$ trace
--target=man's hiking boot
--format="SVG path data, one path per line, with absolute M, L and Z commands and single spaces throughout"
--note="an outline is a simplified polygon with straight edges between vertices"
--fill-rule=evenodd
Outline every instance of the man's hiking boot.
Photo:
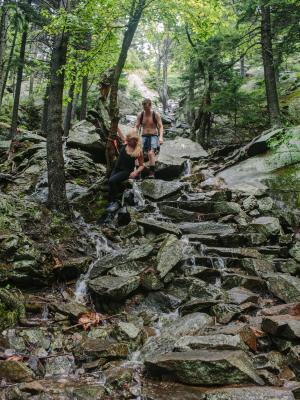
M 155 175 L 154 171 L 150 171 L 149 176 L 148 174 L 148 179 L 155 179 Z
M 120 207 L 120 206 L 119 202 L 115 201 L 117 202 L 112 202 L 108 204 L 107 211 L 109 213 L 113 213 L 117 211 Z

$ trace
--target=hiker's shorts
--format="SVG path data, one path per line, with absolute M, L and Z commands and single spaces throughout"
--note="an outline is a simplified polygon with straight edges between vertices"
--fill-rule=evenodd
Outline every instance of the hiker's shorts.
M 160 147 L 159 141 L 159 137 L 156 135 L 143 135 L 142 138 L 143 151 L 146 152 L 152 150 L 158 151 Z

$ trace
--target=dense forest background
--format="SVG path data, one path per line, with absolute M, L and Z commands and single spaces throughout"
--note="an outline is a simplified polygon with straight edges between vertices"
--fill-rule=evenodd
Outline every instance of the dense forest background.
M 298 0 L 220 1 L 171 0 L 163 4 L 155 0 L 98 1 L 94 0 L 2 0 L 0 28 L 0 113 L 1 131 L 6 133 L 6 139 L 15 139 L 19 130 L 39 131 L 43 135 L 47 135 L 49 192 L 49 204 L 58 209 L 65 209 L 62 144 L 73 124 L 79 120 L 92 119 L 100 131 L 106 147 L 106 159 L 108 167 L 111 163 L 110 138 L 115 137 L 120 118 L 138 112 L 143 94 L 139 86 L 146 85 L 154 94 L 153 99 L 156 107 L 162 110 L 166 121 L 171 112 L 179 122 L 172 130 L 172 135 L 185 135 L 209 148 L 224 144 L 243 144 L 271 126 L 292 125 L 299 123 L 299 22 L 300 9 Z

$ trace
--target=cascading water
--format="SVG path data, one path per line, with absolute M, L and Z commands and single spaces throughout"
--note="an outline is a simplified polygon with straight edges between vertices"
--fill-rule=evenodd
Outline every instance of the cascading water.
M 184 164 L 184 176 L 190 176 L 192 173 L 192 163 L 190 159 L 187 159 Z
M 87 283 L 91 272 L 96 262 L 103 256 L 108 253 L 112 252 L 113 249 L 108 245 L 107 240 L 104 236 L 100 235 L 98 232 L 94 232 L 89 230 L 89 226 L 88 225 L 85 227 L 87 234 L 95 244 L 96 250 L 96 257 L 89 266 L 88 271 L 84 274 L 82 274 L 77 282 L 74 295 L 76 301 L 82 303 L 86 303 L 87 299 Z

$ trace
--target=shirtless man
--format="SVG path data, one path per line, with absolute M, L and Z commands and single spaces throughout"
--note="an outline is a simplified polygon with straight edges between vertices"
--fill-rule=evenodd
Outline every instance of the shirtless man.
M 147 152 L 149 160 L 150 168 L 149 178 L 155 178 L 155 153 L 163 143 L 163 135 L 164 131 L 162 121 L 159 113 L 152 110 L 152 103 L 150 99 L 144 99 L 142 104 L 144 111 L 138 114 L 137 119 L 135 126 L 137 130 L 142 129 L 142 138 L 143 150 Z

